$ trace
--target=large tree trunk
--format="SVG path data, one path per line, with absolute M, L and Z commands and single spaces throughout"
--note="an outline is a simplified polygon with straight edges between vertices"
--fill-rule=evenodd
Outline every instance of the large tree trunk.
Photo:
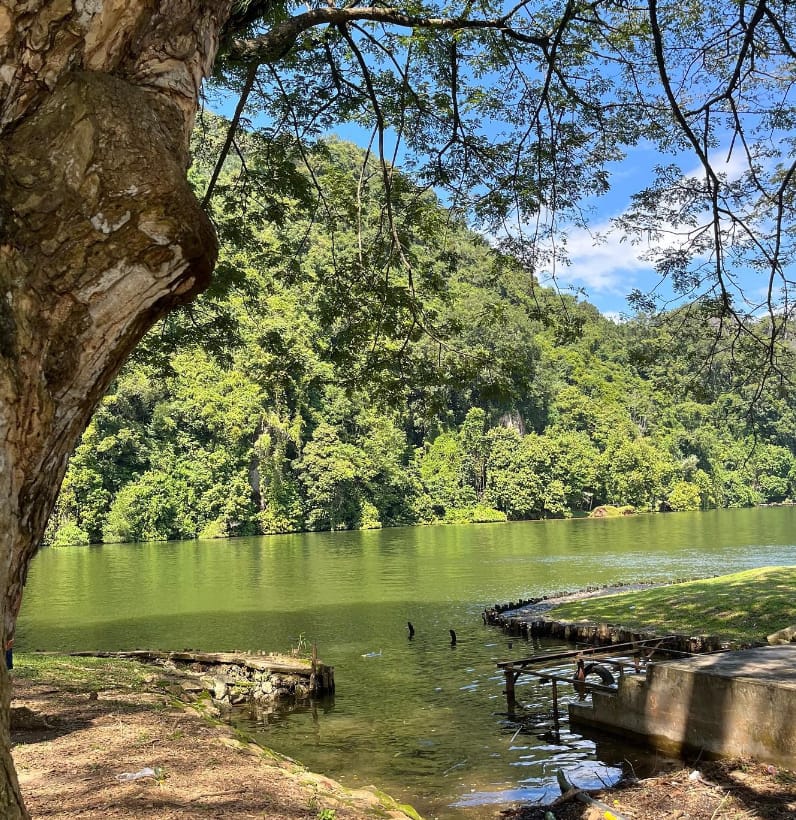
M 152 323 L 174 305 L 191 298 L 207 284 L 217 252 L 213 230 L 186 184 L 187 146 L 201 82 L 213 62 L 220 29 L 228 15 L 232 0 L 13 0 L 0 7 L 0 442 L 0 604 L 3 638 L 13 632 L 28 566 L 40 540 L 71 453 L 96 404 L 128 353 Z M 26 817 L 10 754 L 8 732 L 9 685 L 5 667 L 0 663 L 0 817 Z

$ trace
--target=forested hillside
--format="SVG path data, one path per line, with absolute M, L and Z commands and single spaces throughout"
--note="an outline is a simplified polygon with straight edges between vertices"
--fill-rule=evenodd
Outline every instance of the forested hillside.
M 585 302 L 540 287 L 520 262 L 500 254 L 448 214 L 435 198 L 394 171 L 388 177 L 351 144 L 331 140 L 302 155 L 289 143 L 250 136 L 238 162 L 228 162 L 217 188 L 216 218 L 223 250 L 212 291 L 153 330 L 105 397 L 72 459 L 47 539 L 56 544 L 208 537 L 423 523 L 558 517 L 581 513 L 603 504 L 678 510 L 777 502 L 792 497 L 796 483 L 796 417 L 787 381 L 759 385 L 744 366 L 744 339 L 707 320 L 698 303 L 664 317 L 641 316 L 617 325 Z M 208 117 L 197 138 L 193 182 L 204 191 L 223 128 Z

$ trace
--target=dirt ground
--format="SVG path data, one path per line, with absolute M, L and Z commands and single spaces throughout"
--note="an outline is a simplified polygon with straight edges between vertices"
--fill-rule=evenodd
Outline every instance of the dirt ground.
M 504 813 L 506 820 L 545 820 L 546 811 L 552 812 L 556 820 L 604 820 L 611 815 L 628 820 L 783 820 L 796 818 L 796 775 L 786 770 L 747 761 L 704 761 L 615 789 L 589 793 L 603 803 L 603 807 L 589 806 L 571 797 L 549 807 L 535 807 Z
M 22 712 L 30 727 L 13 732 L 13 753 L 27 805 L 33 817 L 60 820 L 75 818 L 110 818 L 162 820 L 220 818 L 283 820 L 368 820 L 375 817 L 403 820 L 414 815 L 374 790 L 349 790 L 331 779 L 311 773 L 293 761 L 272 755 L 236 736 L 232 729 L 191 708 L 170 706 L 167 694 L 115 688 L 94 693 L 69 691 L 42 682 L 15 679 L 13 707 L 27 707 L 33 714 Z M 604 809 L 586 805 L 571 797 L 549 807 L 530 807 L 502 814 L 505 820 L 550 820 L 544 813 L 551 810 L 556 820 L 606 820 L 605 808 L 621 820 L 777 820 L 796 817 L 796 775 L 781 769 L 745 761 L 702 762 L 593 796 L 604 803 Z M 120 776 L 145 770 L 151 770 L 150 775 L 129 781 Z
M 12 707 L 32 709 L 33 715 L 23 714 L 31 728 L 12 732 L 13 755 L 28 809 L 33 817 L 57 820 L 71 818 L 180 819 L 231 818 L 265 818 L 272 820 L 363 820 L 376 817 L 403 820 L 410 816 L 387 798 L 367 790 L 350 791 L 333 780 L 310 773 L 286 758 L 278 758 L 236 737 L 231 727 L 210 721 L 195 710 L 170 707 L 166 695 L 117 689 L 90 693 L 65 692 L 42 683 L 15 679 Z M 127 781 L 121 777 L 149 768 L 154 774 Z

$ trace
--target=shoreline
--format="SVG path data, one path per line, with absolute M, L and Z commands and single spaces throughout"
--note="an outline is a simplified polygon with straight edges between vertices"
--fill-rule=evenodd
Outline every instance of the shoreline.
M 411 807 L 398 803 L 373 786 L 353 790 L 326 776 L 313 773 L 294 760 L 253 743 L 248 736 L 212 716 L 209 699 L 197 704 L 183 704 L 161 690 L 160 670 L 130 661 L 113 663 L 105 659 L 91 659 L 99 677 L 66 687 L 54 676 L 14 677 L 15 706 L 25 705 L 36 718 L 29 728 L 13 731 L 13 753 L 30 816 L 59 820 L 208 820 L 223 817 L 250 820 L 423 820 Z M 741 820 L 748 817 L 791 818 L 796 807 L 796 775 L 749 761 L 697 762 L 687 765 L 669 765 L 663 773 L 640 781 L 629 778 L 612 787 L 588 792 L 608 805 L 619 820 L 657 820 L 679 817 L 694 820 Z M 558 820 L 595 820 L 589 808 L 568 796 L 549 804 L 495 807 L 495 816 L 510 820 L 549 820 L 548 811 Z M 20 653 L 19 666 L 25 668 L 25 653 Z M 148 769 L 152 774 L 134 778 Z
M 677 631 L 648 625 L 645 629 L 621 626 L 622 619 L 644 622 L 644 613 L 650 614 L 649 599 L 664 610 L 664 621 L 677 618 L 674 609 L 681 598 L 699 601 L 698 615 L 686 619 L 688 629 L 677 636 L 684 650 L 696 652 L 765 643 L 765 634 L 781 627 L 787 618 L 796 623 L 796 610 L 791 602 L 790 590 L 796 567 L 769 567 L 730 575 L 685 582 L 684 589 L 670 590 L 683 582 L 660 584 L 622 584 L 565 593 L 496 606 L 483 612 L 483 622 L 497 626 L 509 634 L 523 637 L 550 636 L 563 641 L 605 644 L 669 636 Z M 663 818 L 699 820 L 745 820 L 751 817 L 775 820 L 796 817 L 796 772 L 746 759 L 725 759 L 712 761 L 686 756 L 668 763 L 660 774 L 641 780 L 626 777 L 613 786 L 587 792 L 609 806 L 613 816 L 623 820 L 659 820 Z M 592 820 L 604 813 L 571 799 L 569 792 L 548 805 L 527 805 L 502 813 L 511 820 L 579 820 Z M 695 635 L 695 617 L 713 625 L 723 618 L 724 632 L 739 632 L 727 606 L 725 586 L 732 586 L 732 608 L 744 612 L 745 630 L 731 639 L 719 636 Z M 566 620 L 546 614 L 558 607 L 578 613 L 582 620 Z M 629 592 L 630 600 L 600 605 L 598 599 Z M 770 597 L 776 598 L 774 622 L 767 620 L 771 610 L 756 605 Z M 597 611 L 615 613 L 616 617 L 609 620 L 587 619 Z
M 558 638 L 574 635 L 573 640 L 601 643 L 608 641 L 606 630 L 624 631 L 626 639 L 635 634 L 656 637 L 675 635 L 683 642 L 683 649 L 691 652 L 765 644 L 769 636 L 796 623 L 796 606 L 792 594 L 796 579 L 796 565 L 776 566 L 764 565 L 727 574 L 671 583 L 640 585 L 618 585 L 522 602 L 485 611 L 484 622 L 494 622 L 517 634 L 541 635 L 550 634 Z M 561 625 L 551 628 L 550 621 Z
M 514 519 L 500 518 L 485 520 L 453 520 L 439 519 L 336 530 L 292 529 L 276 532 L 265 532 L 252 535 L 239 535 L 204 537 L 155 539 L 146 543 L 177 543 L 183 541 L 230 541 L 255 538 L 266 538 L 299 535 L 369 532 L 407 528 L 473 526 L 501 524 L 537 523 L 554 521 L 567 522 L 572 521 L 618 519 L 629 517 L 668 515 L 675 515 L 679 512 L 692 513 L 709 513 L 719 511 L 743 509 L 766 509 L 796 507 L 796 500 L 755 504 L 741 507 L 712 507 L 708 509 L 676 511 L 666 510 L 638 510 L 607 516 L 593 515 L 593 511 L 570 511 L 571 514 L 559 517 Z M 41 545 L 48 549 L 64 549 L 102 546 L 106 545 L 136 543 L 132 541 L 120 542 L 97 541 L 86 543 L 48 543 Z M 594 509 L 599 509 L 611 505 L 602 505 Z
M 632 629 L 619 624 L 590 620 L 580 621 L 562 620 L 546 617 L 546 613 L 560 605 L 614 595 L 671 587 L 694 579 L 660 583 L 643 581 L 605 585 L 601 587 L 590 587 L 570 592 L 565 592 L 493 606 L 484 610 L 482 616 L 484 625 L 500 627 L 506 634 L 528 640 L 535 638 L 552 638 L 575 644 L 608 645 L 663 637 L 660 631 L 649 629 Z M 715 635 L 688 635 L 665 631 L 665 636 L 674 638 L 673 647 L 683 652 L 698 653 L 731 648 L 732 642 Z
M 122 820 L 202 820 L 221 817 L 262 818 L 273 820 L 378 820 L 423 820 L 411 806 L 400 803 L 375 787 L 349 788 L 329 777 L 309 771 L 303 764 L 254 742 L 251 737 L 216 716 L 210 697 L 189 704 L 175 695 L 162 669 L 130 661 L 53 656 L 30 663 L 31 656 L 20 652 L 12 676 L 12 753 L 26 806 L 32 817 L 65 820 L 88 818 Z M 65 679 L 71 672 L 74 682 Z
M 115 659 L 19 654 L 13 676 L 14 706 L 27 706 L 34 723 L 12 733 L 13 754 L 31 816 L 63 820 L 78 818 L 114 818 L 118 820 L 208 820 L 222 816 L 279 820 L 373 820 L 420 820 L 416 810 L 396 802 L 373 786 L 352 790 L 327 777 L 310 772 L 298 762 L 264 748 L 214 715 L 209 697 L 188 705 L 160 668 Z M 659 777 L 599 791 L 608 804 L 624 807 L 635 820 L 655 820 L 670 816 L 673 809 L 660 803 L 677 783 L 677 808 L 694 820 L 739 820 L 746 815 L 733 798 L 725 800 L 726 789 L 743 788 L 747 806 L 773 805 L 776 813 L 755 815 L 775 818 L 796 816 L 796 775 L 747 761 L 725 761 L 710 769 L 705 762 L 695 763 L 705 780 L 692 781 L 690 767 L 682 763 Z M 620 627 L 582 622 L 555 622 L 545 614 L 556 606 L 584 603 L 621 592 L 670 593 L 672 584 L 634 583 L 587 589 L 518 602 L 491 610 L 496 625 L 519 634 L 540 622 L 561 623 L 562 639 L 578 641 L 581 634 L 611 642 L 619 640 Z M 559 820 L 586 820 L 588 808 L 561 798 L 549 807 L 504 808 L 502 815 L 520 820 L 542 820 L 548 810 Z M 789 602 L 796 567 L 741 573 L 747 587 L 760 599 L 761 583 L 770 591 L 783 586 Z M 688 582 L 703 595 L 705 586 L 720 590 L 728 575 L 713 583 Z M 122 781 L 119 775 L 135 775 L 148 770 L 152 773 Z M 695 811 L 694 800 L 707 807 L 705 815 Z M 725 792 L 704 784 L 726 783 Z M 747 606 L 733 589 L 739 608 Z M 790 611 L 779 601 L 780 616 Z M 626 635 L 647 634 L 628 629 Z M 623 604 L 625 614 L 634 608 Z

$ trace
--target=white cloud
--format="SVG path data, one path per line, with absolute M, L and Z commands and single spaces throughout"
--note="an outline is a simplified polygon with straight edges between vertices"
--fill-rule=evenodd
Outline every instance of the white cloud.
M 663 223 L 658 226 L 658 236 L 655 242 L 630 242 L 613 223 L 613 218 L 621 218 L 622 212 L 616 217 L 609 217 L 587 229 L 576 227 L 567 229 L 566 249 L 569 263 L 544 272 L 549 275 L 553 273 L 559 282 L 580 286 L 591 292 L 626 295 L 631 289 L 638 286 L 638 279 L 655 277 L 654 265 L 649 261 L 649 253 L 681 246 L 688 241 L 687 230 Z M 712 155 L 711 160 L 716 171 L 727 175 L 728 180 L 739 179 L 748 169 L 746 158 L 737 150 L 728 158 L 726 150 Z M 684 178 L 702 178 L 705 172 L 699 166 L 683 174 Z M 710 214 L 705 211 L 705 221 L 710 220 Z M 637 167 L 631 162 L 629 167 Z
M 749 161 L 744 153 L 736 149 L 728 156 L 728 150 L 724 149 L 720 151 L 710 152 L 709 160 L 714 171 L 718 174 L 725 174 L 729 182 L 736 181 L 749 171 Z M 698 165 L 684 174 L 684 178 L 705 179 L 705 172 L 702 165 Z M 763 167 L 770 167 L 772 162 L 764 163 Z
M 602 311 L 602 315 L 607 319 L 615 324 L 621 324 L 626 321 L 626 317 L 622 313 L 615 311 L 608 310 L 606 311 Z
M 555 271 L 557 278 L 584 287 L 589 291 L 626 295 L 636 282 L 635 274 L 641 271 L 651 271 L 650 263 L 641 258 L 648 247 L 641 245 L 634 245 L 623 239 L 623 235 L 608 222 L 594 226 L 593 232 L 580 228 L 567 230 L 566 248 L 569 260 L 569 264 Z
M 557 262 L 550 262 L 537 272 L 542 283 L 554 280 L 558 287 L 583 289 L 588 299 L 602 308 L 606 315 L 620 310 L 626 296 L 635 288 L 645 292 L 655 291 L 672 297 L 670 282 L 662 282 L 651 259 L 660 252 L 689 245 L 697 233 L 710 224 L 712 214 L 706 209 L 700 219 L 702 226 L 698 228 L 661 223 L 657 225 L 654 239 L 640 241 L 637 236 L 632 243 L 614 223 L 625 215 L 632 194 L 642 187 L 650 176 L 649 155 L 642 158 L 633 155 L 612 169 L 612 179 L 616 184 L 609 196 L 592 204 L 596 207 L 603 206 L 600 221 L 585 228 L 574 226 L 562 227 L 567 239 L 559 245 L 560 254 L 549 253 L 550 258 L 558 257 Z M 740 178 L 749 171 L 747 156 L 736 148 L 731 154 L 726 147 L 711 153 L 710 159 L 714 170 L 723 175 L 731 182 Z M 697 165 L 683 172 L 682 179 L 704 178 L 704 170 Z M 736 271 L 740 283 L 750 288 L 748 271 L 742 267 Z M 541 224 L 551 224 L 550 215 L 542 213 Z M 729 226 L 723 226 L 730 242 Z M 701 261 L 706 261 L 708 257 L 703 255 Z
M 567 262 L 545 265 L 539 272 L 541 282 L 554 279 L 560 287 L 584 288 L 588 299 L 601 295 L 623 299 L 635 288 L 651 288 L 658 279 L 652 264 L 645 256 L 654 248 L 647 242 L 631 243 L 609 218 L 587 229 L 571 226 L 565 230 L 566 238 L 563 248 Z M 656 248 L 680 242 L 673 234 L 669 240 L 656 242 Z

